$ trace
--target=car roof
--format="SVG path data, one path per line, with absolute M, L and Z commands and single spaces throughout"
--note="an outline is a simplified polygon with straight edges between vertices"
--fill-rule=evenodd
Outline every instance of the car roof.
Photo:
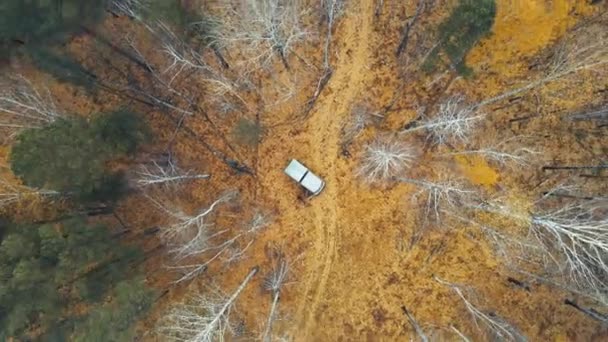
M 317 193 L 323 188 L 324 182 L 317 176 L 311 172 L 308 172 L 304 178 L 301 182 L 301 185 L 311 192 L 316 194 Z
M 284 172 L 293 179 L 297 182 L 301 182 L 300 181 L 307 171 L 309 171 L 305 166 L 293 158 L 291 161 L 285 169 Z

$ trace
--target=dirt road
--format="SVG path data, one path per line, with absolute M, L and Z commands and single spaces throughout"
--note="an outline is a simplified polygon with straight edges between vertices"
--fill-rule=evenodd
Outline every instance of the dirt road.
M 328 279 L 331 275 L 332 267 L 340 240 L 340 228 L 337 223 L 341 210 L 337 207 L 340 202 L 338 190 L 339 184 L 336 162 L 339 156 L 340 132 L 342 125 L 348 118 L 352 105 L 364 90 L 366 71 L 371 55 L 369 43 L 371 40 L 373 12 L 373 1 L 365 0 L 358 4 L 356 8 L 352 8 L 340 26 L 343 30 L 340 34 L 345 45 L 339 48 L 335 71 L 328 87 L 332 89 L 331 94 L 322 95 L 317 103 L 307 131 L 312 138 L 311 145 L 315 162 L 325 173 L 324 175 L 328 185 L 324 194 L 314 201 L 315 230 L 316 237 L 306 276 L 303 280 L 305 284 L 305 294 L 298 304 L 296 314 L 299 323 L 296 339 L 307 340 L 315 319 L 320 304 L 323 300 Z
M 334 73 L 328 85 L 318 100 L 304 128 L 296 129 L 290 127 L 280 131 L 274 131 L 272 135 L 280 139 L 265 142 L 260 153 L 273 155 L 273 158 L 264 158 L 261 167 L 265 174 L 262 180 L 265 195 L 277 204 L 277 210 L 280 214 L 280 225 L 287 241 L 296 241 L 295 233 L 308 242 L 303 260 L 303 272 L 297 276 L 297 297 L 294 302 L 295 307 L 291 335 L 296 340 L 310 340 L 310 332 L 314 330 L 315 322 L 319 308 L 325 298 L 327 283 L 332 274 L 332 268 L 340 241 L 340 205 L 343 201 L 339 198 L 341 181 L 338 172 L 338 164 L 341 127 L 349 115 L 353 104 L 365 89 L 365 81 L 369 74 L 367 70 L 371 53 L 370 48 L 374 1 L 366 0 L 359 3 L 351 3 L 337 28 L 341 40 L 331 48 L 338 54 L 334 62 Z M 284 161 L 290 158 L 298 158 L 326 180 L 327 185 L 322 195 L 314 199 L 306 206 L 295 206 L 292 196 L 284 197 L 284 192 L 294 193 L 294 185 L 277 173 L 284 167 L 271 161 Z

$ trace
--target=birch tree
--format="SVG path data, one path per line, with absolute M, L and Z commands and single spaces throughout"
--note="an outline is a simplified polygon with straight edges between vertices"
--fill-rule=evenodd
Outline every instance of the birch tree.
M 274 56 L 278 56 L 286 69 L 290 68 L 289 57 L 298 45 L 310 37 L 313 34 L 304 28 L 300 18 L 306 13 L 301 9 L 299 0 L 257 0 L 253 1 L 242 1 L 238 6 L 233 7 L 227 2 L 221 10 L 226 14 L 222 25 L 217 32 L 217 40 L 221 46 L 230 50 L 238 50 L 247 66 L 260 65 L 264 66 L 269 64 Z
M 381 138 L 366 146 L 360 168 L 358 174 L 368 182 L 386 181 L 391 179 L 391 177 L 399 176 L 402 172 L 412 166 L 417 156 L 415 149 L 405 143 L 395 139 L 389 138 Z
M 528 228 L 517 236 L 503 233 L 503 237 L 497 236 L 496 240 L 503 240 L 502 244 L 508 243 L 519 248 L 504 249 L 517 254 L 507 256 L 514 260 L 518 271 L 534 276 L 605 303 L 608 292 L 608 258 L 608 217 L 606 213 L 606 199 L 591 199 L 591 200 L 567 198 L 548 205 L 546 203 L 535 208 L 529 213 L 503 204 L 489 202 L 476 207 L 482 210 L 508 219 L 520 226 Z
M 290 266 L 280 250 L 275 250 L 272 259 L 272 266 L 270 271 L 264 279 L 263 284 L 264 290 L 268 291 L 271 295 L 271 304 L 266 324 L 262 337 L 262 341 L 269 342 L 272 340 L 272 334 L 273 324 L 276 319 L 277 311 L 282 289 L 286 284 L 288 280 L 290 270 Z
M 482 147 L 475 149 L 467 149 L 445 153 L 441 155 L 455 156 L 459 155 L 464 156 L 481 156 L 487 160 L 498 164 L 502 166 L 508 165 L 508 164 L 522 167 L 530 165 L 533 157 L 541 155 L 541 153 L 534 149 L 521 145 L 525 138 L 525 137 L 516 136 L 493 143 L 486 147 Z
M 472 299 L 473 295 L 473 291 L 465 286 L 450 283 L 436 276 L 434 276 L 435 281 L 451 290 L 462 302 L 466 310 L 470 315 L 477 329 L 490 340 L 522 341 L 527 341 L 527 339 L 518 329 L 496 314 L 482 309 L 474 303 Z
M 60 197 L 61 193 L 57 191 L 51 190 L 33 188 L 17 183 L 12 183 L 0 176 L 0 209 L 28 200 L 43 199 L 51 199 Z
M 466 104 L 463 96 L 453 96 L 440 103 L 436 112 L 433 116 L 423 116 L 419 123 L 415 127 L 403 129 L 400 134 L 408 134 L 420 131 L 425 131 L 427 135 L 427 139 L 436 144 L 457 143 L 468 143 L 475 130 L 485 115 L 477 112 L 475 107 Z
M 153 160 L 150 164 L 142 164 L 136 173 L 135 180 L 137 186 L 142 188 L 154 186 L 162 186 L 168 189 L 185 182 L 200 179 L 207 179 L 211 176 L 207 174 L 198 173 L 192 170 L 184 170 L 178 167 L 174 161 L 170 157 L 165 164 L 160 164 Z
M 254 267 L 235 290 L 229 295 L 222 294 L 219 290 L 204 294 L 200 294 L 195 296 L 185 303 L 176 306 L 165 316 L 159 322 L 159 326 L 158 330 L 159 334 L 170 341 L 189 342 L 203 342 L 224 341 L 229 334 L 234 332 L 236 327 L 231 320 L 231 314 L 234 310 L 237 301 L 240 295 L 245 289 L 250 281 L 259 271 L 259 267 Z
M 57 107 L 53 97 L 49 89 L 45 87 L 35 87 L 30 80 L 21 75 L 10 77 L 6 77 L 0 81 L 0 128 L 5 128 L 10 131 L 17 131 L 26 128 L 40 128 L 53 122 L 64 115 Z
M 598 108 L 593 110 L 584 111 L 567 115 L 564 120 L 575 121 L 591 121 L 596 120 L 601 123 L 608 121 L 608 106 L 602 108 Z
M 412 195 L 412 199 L 423 206 L 422 216 L 424 220 L 430 219 L 439 222 L 445 213 L 452 211 L 463 204 L 475 201 L 475 191 L 466 189 L 463 185 L 456 181 L 451 179 L 434 181 L 421 180 L 409 178 L 399 177 L 395 179 L 400 182 L 411 184 L 420 189 Z
M 144 15 L 147 9 L 148 0 L 112 0 L 107 2 L 107 7 L 110 12 L 116 15 L 123 15 L 140 22 L 144 22 Z
M 178 209 L 171 209 L 154 199 L 150 199 L 171 219 L 172 223 L 161 228 L 161 237 L 168 247 L 168 253 L 173 257 L 172 265 L 167 265 L 168 269 L 179 273 L 179 278 L 173 283 L 180 283 L 194 278 L 206 270 L 211 263 L 218 262 L 232 263 L 242 258 L 245 252 L 251 245 L 256 235 L 269 224 L 269 218 L 261 212 L 256 212 L 251 221 L 237 228 L 231 229 L 226 228 L 220 229 L 215 228 L 213 217 L 219 206 L 234 200 L 238 194 L 234 191 L 228 191 L 222 195 L 208 206 L 200 210 L 194 215 L 187 214 Z
M 349 155 L 348 149 L 355 139 L 360 136 L 364 129 L 373 123 L 375 118 L 381 117 L 380 115 L 372 112 L 367 106 L 360 104 L 354 106 L 348 120 L 343 126 L 341 130 L 341 146 L 344 154 Z

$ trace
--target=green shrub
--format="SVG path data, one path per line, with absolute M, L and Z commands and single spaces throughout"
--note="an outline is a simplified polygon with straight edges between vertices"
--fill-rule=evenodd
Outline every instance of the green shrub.
M 489 34 L 493 25 L 496 13 L 496 7 L 495 0 L 460 0 L 459 4 L 453 9 L 449 17 L 438 26 L 440 46 L 433 51 L 422 68 L 425 70 L 434 71 L 439 60 L 439 53 L 444 52 L 451 65 L 453 65 L 460 74 L 467 75 L 471 73 L 470 68 L 466 66 L 465 61 L 466 56 L 470 50 L 474 47 L 477 42 Z
M 238 143 L 250 146 L 256 146 L 258 143 L 263 131 L 260 125 L 252 121 L 242 118 L 237 121 L 237 123 L 233 129 L 232 135 Z
M 0 4 L 0 45 L 7 47 L 14 47 L 25 46 L 29 48 L 48 46 L 63 43 L 73 34 L 81 30 L 81 26 L 95 23 L 103 18 L 106 0 L 89 1 L 75 0 L 2 0 Z M 7 55 L 14 51 L 5 51 L 1 54 Z M 16 45 L 10 42 L 21 42 Z

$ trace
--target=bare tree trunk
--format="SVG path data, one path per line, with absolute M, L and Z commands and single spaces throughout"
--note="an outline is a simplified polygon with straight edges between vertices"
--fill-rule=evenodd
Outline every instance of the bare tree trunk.
M 289 71 L 290 69 L 290 67 L 285 55 L 282 49 L 279 47 L 278 49 L 277 47 L 278 54 L 281 59 L 282 62 L 286 70 Z
M 273 298 L 266 326 L 262 340 L 265 342 L 271 342 L 272 340 L 272 326 L 275 319 L 276 311 L 280 297 L 280 291 L 275 291 L 273 294 Z
M 376 4 L 374 14 L 374 15 L 377 19 L 380 15 L 384 6 L 384 0 L 376 0 Z
M 396 51 L 396 58 L 400 57 L 402 53 L 406 50 L 409 39 L 409 36 L 411 29 L 416 23 L 421 13 L 425 10 L 426 0 L 419 0 L 415 13 L 411 20 L 407 23 L 403 30 L 401 37 L 400 42 Z
M 82 30 L 87 34 L 94 38 L 97 41 L 107 46 L 112 50 L 133 63 L 147 72 L 151 72 L 150 66 L 132 54 L 126 51 L 122 48 L 118 46 L 111 41 L 100 34 L 93 29 L 87 27 L 83 25 L 81 25 Z
M 230 66 L 217 46 L 213 46 L 211 47 L 222 68 L 226 69 L 230 69 Z
M 249 273 L 236 290 L 227 298 L 221 296 L 214 298 L 208 294 L 196 296 L 189 302 L 177 306 L 166 316 L 161 320 L 159 332 L 167 338 L 171 340 L 177 340 L 187 342 L 220 341 L 224 341 L 226 333 L 231 330 L 230 314 L 239 296 L 259 270 L 259 267 L 255 266 Z
M 416 320 L 411 314 L 405 305 L 401 306 L 401 308 L 404 313 L 407 317 L 410 323 L 420 338 L 422 342 L 428 342 L 429 340 L 428 338 Z
M 589 112 L 578 113 L 572 114 L 567 116 L 566 119 L 572 121 L 595 120 L 608 120 L 608 107 L 602 109 L 596 110 Z
M 589 165 L 586 165 L 582 166 L 543 166 L 542 169 L 543 171 L 550 170 L 575 170 L 592 169 L 596 170 L 601 169 L 608 169 L 608 165 L 595 165 L 587 166 Z
M 571 300 L 567 299 L 564 302 L 565 304 L 573 307 L 579 311 L 590 317 L 595 320 L 604 323 L 608 323 L 608 315 L 601 313 L 600 313 L 595 310 L 591 308 L 585 308 L 580 306 L 575 302 Z

